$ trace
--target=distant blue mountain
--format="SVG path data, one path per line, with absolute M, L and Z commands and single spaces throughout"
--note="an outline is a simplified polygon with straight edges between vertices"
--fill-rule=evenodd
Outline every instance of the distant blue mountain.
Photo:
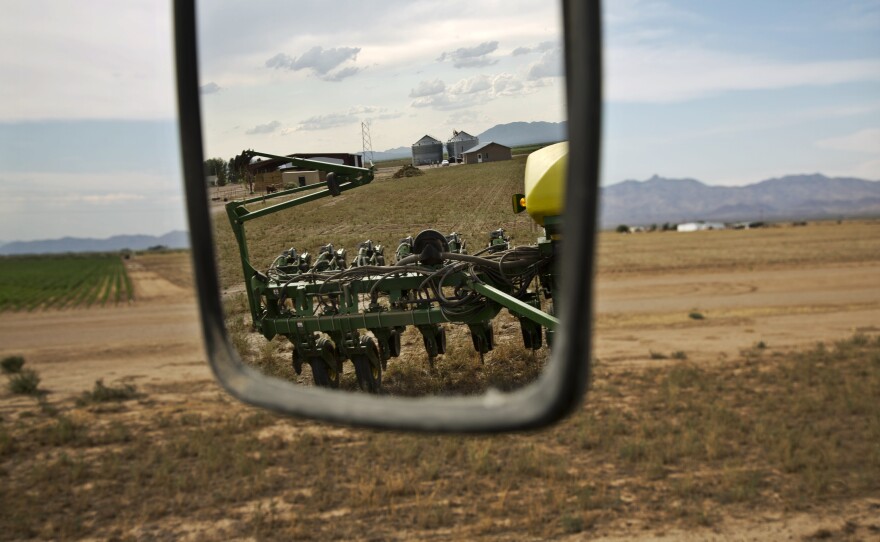
M 744 186 L 709 186 L 693 179 L 671 179 L 655 176 L 644 181 L 629 180 L 602 188 L 600 202 L 602 227 L 612 227 L 619 224 L 638 225 L 699 220 L 716 221 L 777 220 L 880 216 L 880 182 L 853 178 L 830 178 L 820 174 L 808 174 L 775 178 Z
M 499 124 L 485 131 L 477 136 L 481 143 L 494 142 L 512 147 L 541 143 L 559 142 L 567 139 L 567 122 L 556 123 L 550 122 L 513 122 L 505 124 Z
M 385 151 L 373 151 L 373 159 L 374 163 L 391 160 L 395 160 L 403 158 L 412 158 L 411 147 L 397 147 L 399 148 L 389 149 Z M 358 156 L 363 152 L 357 152 Z
M 0 255 L 35 254 L 45 254 L 75 252 L 111 252 L 125 249 L 136 250 L 144 250 L 151 247 L 162 246 L 172 249 L 184 249 L 190 247 L 188 231 L 173 231 L 161 236 L 139 235 L 119 235 L 104 239 L 67 237 L 52 240 L 20 241 L 11 242 L 0 246 Z

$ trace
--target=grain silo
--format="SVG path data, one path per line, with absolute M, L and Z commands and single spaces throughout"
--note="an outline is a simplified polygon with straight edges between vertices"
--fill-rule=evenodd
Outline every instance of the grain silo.
M 443 159 L 443 143 L 427 134 L 412 145 L 412 163 L 414 166 L 435 164 L 439 164 Z
M 453 136 L 447 142 L 447 152 L 450 162 L 462 162 L 462 156 L 464 152 L 479 144 L 479 139 L 463 131 L 453 131 Z

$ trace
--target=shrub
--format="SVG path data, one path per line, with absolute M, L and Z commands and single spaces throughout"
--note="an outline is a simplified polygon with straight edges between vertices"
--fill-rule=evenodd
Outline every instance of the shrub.
M 702 313 L 695 311 L 693 311 L 688 314 L 689 318 L 696 320 L 700 320 L 704 319 L 704 315 Z
M 678 360 L 686 360 L 687 356 L 685 352 L 683 351 L 676 351 L 671 354 L 671 358 Z
M 649 351 L 650 353 L 650 359 L 658 360 L 662 359 L 666 359 L 669 357 L 661 352 Z
M 39 392 L 38 388 L 40 381 L 40 377 L 36 371 L 29 369 L 22 369 L 21 371 L 12 375 L 9 381 L 9 388 L 13 393 L 18 394 L 35 395 Z
M 103 379 L 99 379 L 95 383 L 93 390 L 90 392 L 85 392 L 78 398 L 76 402 L 78 406 L 82 406 L 93 403 L 100 403 L 114 401 L 121 401 L 134 398 L 138 396 L 135 386 L 128 384 L 119 387 L 107 386 L 103 383 Z
M 4 374 L 14 374 L 20 372 L 25 362 L 24 358 L 21 356 L 9 356 L 0 361 L 0 369 L 1 367 Z

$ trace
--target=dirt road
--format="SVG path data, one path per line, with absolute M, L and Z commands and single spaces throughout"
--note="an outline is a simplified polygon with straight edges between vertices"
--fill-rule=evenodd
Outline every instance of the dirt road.
M 710 361 L 727 358 L 761 341 L 776 348 L 789 349 L 824 340 L 836 340 L 860 331 L 877 331 L 880 327 L 880 264 L 863 264 L 794 269 L 782 269 L 729 273 L 670 274 L 599 279 L 597 286 L 595 352 L 598 359 L 626 367 L 656 361 L 649 358 L 651 352 L 667 354 L 683 350 L 691 360 Z
M 690 360 L 710 362 L 725 359 L 761 341 L 776 348 L 793 348 L 821 340 L 837 340 L 856 331 L 880 330 L 880 263 L 752 272 L 639 275 L 599 279 L 597 287 L 595 355 L 612 368 L 658 363 L 650 354 L 684 351 Z M 211 375 L 204 361 L 193 293 L 134 261 L 129 268 L 136 290 L 137 301 L 126 307 L 50 312 L 0 314 L 0 355 L 23 354 L 44 379 L 44 388 L 62 395 L 75 394 L 90 388 L 96 379 L 158 383 L 209 379 Z M 689 318 L 691 312 L 702 314 L 703 320 Z

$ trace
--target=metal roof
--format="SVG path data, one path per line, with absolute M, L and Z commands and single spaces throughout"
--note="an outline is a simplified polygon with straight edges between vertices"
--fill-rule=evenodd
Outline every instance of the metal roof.
M 467 150 L 462 153 L 465 154 L 469 154 L 480 150 L 490 145 L 494 144 L 511 150 L 511 147 L 498 143 L 491 141 L 489 142 L 483 143 Z
M 441 141 L 436 139 L 429 135 L 426 135 L 421 138 L 415 143 L 414 142 L 413 146 L 416 146 L 424 144 L 426 143 L 421 143 L 427 139 L 429 144 L 433 144 L 442 143 Z
M 478 138 L 467 133 L 468 132 L 461 131 L 457 133 L 452 137 L 447 142 L 466 141 L 473 140 Z

